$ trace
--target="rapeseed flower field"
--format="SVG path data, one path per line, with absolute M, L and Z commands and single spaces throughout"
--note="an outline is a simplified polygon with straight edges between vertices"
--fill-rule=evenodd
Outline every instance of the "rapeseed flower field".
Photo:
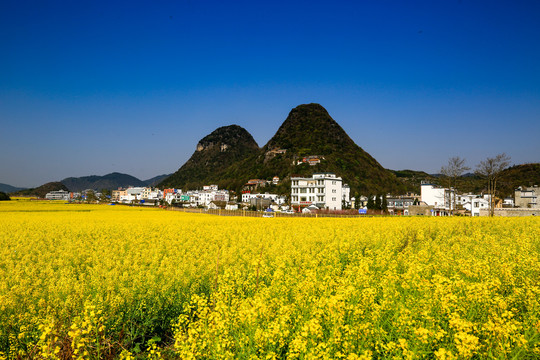
M 224 217 L 120 206 L 63 204 L 52 202 L 11 201 L 0 204 L 0 359 L 405 359 L 540 359 L 540 220 L 536 218 L 416 218 L 395 217 L 346 219 L 326 218 L 258 218 Z

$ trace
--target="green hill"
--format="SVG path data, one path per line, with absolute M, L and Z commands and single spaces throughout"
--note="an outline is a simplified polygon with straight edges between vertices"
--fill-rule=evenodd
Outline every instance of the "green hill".
M 221 188 L 236 189 L 244 182 L 247 175 L 245 172 L 239 173 L 229 171 L 233 165 L 241 162 L 249 157 L 254 153 L 259 153 L 259 148 L 252 135 L 243 128 L 237 125 L 229 125 L 231 126 L 220 127 L 199 141 L 196 150 L 188 161 L 176 172 L 161 182 L 158 186 L 162 188 L 172 187 L 181 188 L 185 190 L 201 188 L 203 185 L 216 184 Z
M 88 189 L 99 190 L 106 189 L 110 190 L 120 188 L 118 187 L 139 186 L 147 186 L 146 182 L 140 180 L 133 176 L 116 172 L 101 176 L 94 175 L 81 177 L 72 177 L 66 178 L 61 181 L 70 191 L 78 192 Z
M 50 182 L 35 188 L 22 190 L 12 194 L 14 196 L 31 196 L 41 198 L 45 198 L 45 196 L 48 192 L 61 190 L 70 191 L 65 185 L 60 182 Z
M 406 191 L 406 186 L 398 180 L 396 176 L 384 168 L 369 154 L 356 144 L 320 104 L 305 104 L 292 109 L 288 116 L 276 133 L 262 149 L 256 158 L 250 158 L 249 162 L 238 165 L 249 169 L 250 176 L 267 179 L 277 176 L 286 181 L 292 176 L 309 176 L 317 172 L 331 172 L 343 178 L 344 182 L 349 184 L 352 194 L 370 194 L 392 192 L 398 193 Z M 321 162 L 314 165 L 304 162 L 311 158 Z M 277 153 L 281 148 L 286 153 Z
M 237 126 L 220 128 L 201 140 L 195 153 L 177 172 L 161 183 L 160 187 L 176 187 L 184 189 L 193 189 L 209 184 L 217 184 L 221 187 L 239 191 L 250 178 L 271 179 L 276 176 L 283 180 L 276 192 L 289 193 L 290 176 L 309 176 L 317 172 L 332 172 L 343 178 L 351 187 L 352 194 L 369 194 L 391 192 L 400 193 L 408 190 L 407 184 L 400 182 L 393 173 L 385 169 L 371 156 L 355 143 L 320 104 L 305 104 L 292 109 L 288 116 L 276 133 L 261 150 L 247 131 Z M 231 145 L 236 140 L 238 144 L 222 150 L 222 144 Z M 311 158 L 315 162 L 320 161 L 315 165 L 310 165 L 304 161 Z

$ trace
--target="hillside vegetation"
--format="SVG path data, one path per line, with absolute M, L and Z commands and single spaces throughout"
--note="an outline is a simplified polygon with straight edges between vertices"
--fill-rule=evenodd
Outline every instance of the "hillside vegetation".
M 371 156 L 355 143 L 320 104 L 305 104 L 292 109 L 288 116 L 276 133 L 263 148 L 259 149 L 247 131 L 239 127 L 232 131 L 224 131 L 227 127 L 218 129 L 200 141 L 199 150 L 174 174 L 159 185 L 161 187 L 175 187 L 185 189 L 194 189 L 213 183 L 223 187 L 238 191 L 251 178 L 268 179 L 279 176 L 283 184 L 277 190 L 287 193 L 289 189 L 288 185 L 291 176 L 310 176 L 316 172 L 332 172 L 340 176 L 350 185 L 352 193 L 370 194 L 387 192 L 400 193 L 407 191 L 408 185 L 398 180 L 393 173 L 385 169 Z M 298 161 L 308 156 L 319 158 L 321 163 L 313 166 L 305 163 L 298 165 Z M 241 146 L 223 151 L 220 146 L 233 144 L 238 139 L 242 139 Z
M 27 196 L 41 198 L 45 198 L 46 194 L 52 191 L 60 191 L 58 190 L 70 191 L 63 183 L 59 182 L 50 182 L 40 186 L 36 188 L 27 189 L 16 192 L 11 195 L 18 196 Z

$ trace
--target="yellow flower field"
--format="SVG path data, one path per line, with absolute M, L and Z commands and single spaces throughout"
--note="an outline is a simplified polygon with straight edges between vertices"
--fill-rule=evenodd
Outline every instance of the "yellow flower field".
M 224 217 L 121 206 L 81 205 L 47 202 L 13 201 L 0 204 L 0 359 L 151 359 L 166 358 L 189 359 L 421 359 L 505 359 L 540 358 L 540 220 L 536 218 L 413 218 L 401 217 L 337 219 L 323 218 L 258 218 Z

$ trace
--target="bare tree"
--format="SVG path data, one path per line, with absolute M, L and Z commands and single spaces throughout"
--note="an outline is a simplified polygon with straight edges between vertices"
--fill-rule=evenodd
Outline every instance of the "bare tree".
M 490 216 L 494 216 L 495 197 L 497 182 L 499 178 L 502 171 L 509 166 L 510 162 L 510 157 L 503 153 L 499 154 L 493 158 L 488 158 L 477 165 L 476 173 L 486 179 L 488 184 L 488 194 L 490 195 L 489 206 L 489 212 Z
M 457 184 L 459 177 L 466 171 L 471 169 L 464 164 L 466 160 L 461 158 L 458 156 L 456 157 L 449 158 L 447 166 L 443 166 L 440 171 L 442 175 L 446 177 L 449 181 L 449 187 L 453 188 L 453 197 L 451 200 L 452 203 L 450 204 L 452 216 L 456 207 L 456 198 Z

